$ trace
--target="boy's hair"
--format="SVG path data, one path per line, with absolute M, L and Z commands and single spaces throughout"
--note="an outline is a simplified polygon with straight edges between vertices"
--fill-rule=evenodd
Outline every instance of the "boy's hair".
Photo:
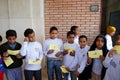
M 77 26 L 71 26 L 71 29 L 69 30 L 73 31 L 77 28 L 79 27 Z
M 6 38 L 11 37 L 9 36 L 13 36 L 17 37 L 17 34 L 15 30 L 9 29 L 11 30 L 7 30 L 6 33 Z
M 27 28 L 24 33 L 24 36 L 27 37 L 28 37 L 28 35 L 33 33 L 34 32 L 33 29 L 29 28 Z
M 53 26 L 52 28 L 51 26 L 49 33 L 50 33 L 54 30 L 58 31 L 57 27 Z
M 116 28 L 113 26 L 108 26 L 106 30 L 106 33 L 109 34 L 116 31 Z
M 74 35 L 76 34 L 72 31 L 68 31 L 67 33 L 67 37 L 72 34 Z
M 120 33 L 117 33 L 115 37 L 115 40 L 118 40 L 118 35 L 120 35 Z
M 80 39 L 81 38 L 85 38 L 87 42 L 87 36 L 83 35 L 82 35 L 80 36 L 79 37 L 79 41 Z
M 0 34 L 0 42 L 2 42 L 2 36 Z

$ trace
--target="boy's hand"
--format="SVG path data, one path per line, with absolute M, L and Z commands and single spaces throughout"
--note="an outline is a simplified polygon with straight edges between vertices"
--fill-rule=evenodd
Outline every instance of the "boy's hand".
M 52 49 L 48 51 L 47 54 L 49 54 L 53 53 L 54 49 L 53 51 Z
M 75 56 L 75 51 L 74 50 L 70 52 L 71 57 L 72 56 Z
M 68 50 L 64 50 L 63 52 L 63 56 L 64 55 L 68 54 Z
M 29 42 L 29 41 L 28 37 L 25 37 L 24 40 L 24 42 Z
M 77 71 L 75 71 L 74 74 L 77 78 L 78 77 L 80 73 Z
M 59 51 L 58 54 L 57 52 L 55 56 L 58 57 L 63 53 Z
M 23 57 L 19 54 L 18 54 L 15 56 L 19 59 Z
M 64 68 L 68 71 L 70 71 L 69 67 L 66 67 Z
M 102 62 L 103 61 L 105 60 L 105 57 L 102 55 L 100 55 L 99 58 Z
M 112 57 L 115 53 L 116 55 L 116 50 L 110 50 L 109 54 L 107 55 L 110 57 Z
M 8 57 L 9 56 L 8 52 L 4 52 L 3 55 L 4 57 Z
M 92 58 L 88 58 L 87 62 L 89 65 L 92 61 Z

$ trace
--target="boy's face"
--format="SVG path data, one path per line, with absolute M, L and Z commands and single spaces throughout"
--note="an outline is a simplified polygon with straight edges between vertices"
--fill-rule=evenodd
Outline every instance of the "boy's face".
M 35 33 L 34 32 L 30 34 L 29 33 L 28 38 L 30 42 L 34 42 L 35 40 Z
M 67 40 L 68 38 L 68 43 L 74 43 L 74 39 L 75 35 L 74 34 L 70 34 L 69 36 L 68 34 Z
M 96 45 L 98 49 L 102 49 L 102 48 L 104 44 L 104 39 L 100 37 L 96 40 Z
M 79 30 L 80 32 L 79 28 L 76 28 L 74 31 L 75 35 L 79 35 Z
M 109 34 L 112 36 L 114 36 L 115 32 L 113 32 Z
M 16 40 L 16 36 L 10 36 L 8 37 L 7 38 L 7 39 L 10 44 L 14 44 Z
M 58 32 L 57 30 L 53 30 L 48 34 L 50 34 L 50 38 L 53 39 L 57 38 Z
M 80 38 L 79 40 L 79 44 L 81 48 L 84 48 L 86 46 L 87 42 L 86 38 Z
M 117 36 L 116 45 L 120 45 L 120 35 Z

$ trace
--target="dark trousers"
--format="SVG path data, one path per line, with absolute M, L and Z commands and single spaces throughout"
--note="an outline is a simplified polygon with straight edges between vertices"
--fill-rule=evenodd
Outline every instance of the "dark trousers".
M 42 80 L 41 71 L 42 70 L 31 71 L 33 70 L 24 70 L 25 80 L 33 80 L 33 76 L 35 79 L 36 80 Z

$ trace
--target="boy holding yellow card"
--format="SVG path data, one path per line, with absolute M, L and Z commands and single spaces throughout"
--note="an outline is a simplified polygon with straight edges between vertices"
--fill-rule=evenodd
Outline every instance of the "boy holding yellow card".
M 6 73 L 5 71 L 7 79 L 8 80 L 22 80 L 22 67 L 21 69 L 22 63 L 23 63 L 21 57 L 19 60 L 17 56 L 18 55 L 13 55 L 8 53 L 7 50 L 11 50 L 12 51 L 16 50 L 20 50 L 21 46 L 21 44 L 17 42 L 16 43 L 17 34 L 15 30 L 7 30 L 6 33 L 6 38 L 8 41 L 2 44 L 1 47 L 1 53 L 4 58 L 4 65 L 6 69 Z
M 24 70 L 25 80 L 32 80 L 34 76 L 35 80 L 42 80 L 41 67 L 41 62 L 43 58 L 43 53 L 41 44 L 35 40 L 35 32 L 33 31 L 34 30 L 29 28 L 25 30 L 24 34 L 25 38 L 24 41 L 22 45 L 20 54 L 21 56 L 25 56 L 25 58 L 24 63 L 25 61 Z
M 117 52 L 118 49 L 119 48 L 120 51 L 120 33 L 118 33 L 116 39 L 116 43 L 115 41 L 116 45 L 115 46 L 119 47 L 116 49 L 117 48 L 114 48 L 111 50 L 110 51 L 106 57 L 103 63 L 104 65 L 107 69 L 106 74 L 104 80 L 120 80 L 120 74 L 119 76 L 120 72 L 120 54 L 118 50 Z
M 78 44 L 74 42 L 75 33 L 71 31 L 67 32 L 67 41 L 68 42 L 64 43 L 64 47 L 63 56 L 64 54 L 63 60 L 63 64 L 65 67 L 69 67 L 74 60 L 75 58 L 76 51 L 78 47 Z M 74 71 L 77 69 L 75 68 L 74 68 L 71 70 L 70 71 L 71 80 L 76 80 L 77 78 L 78 77 L 74 76 Z M 68 80 L 68 78 L 69 72 L 67 73 L 62 74 L 64 75 L 64 80 Z
M 47 69 L 48 73 L 47 71 L 48 75 L 48 80 L 54 80 L 54 70 L 56 75 L 56 80 L 62 80 L 62 74 L 60 68 L 60 67 L 62 64 L 61 65 L 62 61 L 61 59 L 63 48 L 63 43 L 61 39 L 57 38 L 58 33 L 58 29 L 55 27 L 51 27 L 49 32 L 50 36 L 50 38 L 46 40 L 45 40 L 44 44 L 44 48 L 43 49 L 44 53 L 47 57 Z

